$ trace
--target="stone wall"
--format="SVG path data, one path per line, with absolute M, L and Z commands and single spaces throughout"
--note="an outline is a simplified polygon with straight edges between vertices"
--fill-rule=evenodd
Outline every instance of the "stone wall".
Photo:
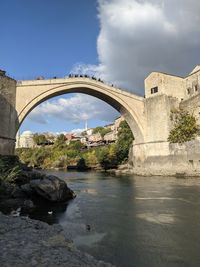
M 187 77 L 185 79 L 186 94 L 186 98 L 189 98 L 199 93 L 200 91 L 200 71 L 199 71 L 192 73 Z
M 6 76 L 4 72 L 0 71 L 0 154 L 6 155 L 7 154 L 13 154 L 14 152 L 15 143 L 16 125 L 17 114 L 15 109 L 16 97 L 16 81 Z
M 195 94 L 197 95 L 194 95 L 190 98 L 186 100 L 181 102 L 180 104 L 180 108 L 183 110 L 185 110 L 189 112 L 189 113 L 194 115 L 197 120 L 197 122 L 200 126 L 200 94 Z
M 145 100 L 145 110 L 147 121 L 147 131 L 144 143 L 134 144 L 130 152 L 130 160 L 134 173 L 142 175 L 175 175 L 179 174 L 190 175 L 200 175 L 200 141 L 197 140 L 182 144 L 171 144 L 167 141 L 170 131 L 173 126 L 170 117 L 171 110 L 179 108 L 179 104 L 182 109 L 197 113 L 199 119 L 200 100 L 200 96 L 193 97 L 180 103 L 177 98 L 159 94 Z
M 156 95 L 163 94 L 165 94 L 169 96 L 178 98 L 179 102 L 182 99 L 184 99 L 186 94 L 185 87 L 185 82 L 184 78 L 183 78 L 176 76 L 166 74 L 157 72 L 152 72 L 145 80 L 145 94 L 146 98 L 153 97 Z M 151 88 L 158 87 L 158 92 L 155 94 L 151 94 Z
M 181 144 L 171 144 L 168 142 L 163 142 L 143 144 L 134 146 L 133 147 L 130 152 L 130 155 L 132 159 L 131 165 L 133 165 L 133 172 L 139 175 L 159 175 L 168 176 L 200 176 L 200 141 L 196 140 Z
M 168 136 L 171 129 L 172 123 L 170 119 L 170 116 L 171 110 L 178 108 L 179 104 L 177 98 L 170 97 L 166 95 L 157 95 L 157 96 L 145 99 L 145 114 L 147 123 L 146 128 L 146 133 L 145 142 L 149 143 L 150 142 L 167 141 Z

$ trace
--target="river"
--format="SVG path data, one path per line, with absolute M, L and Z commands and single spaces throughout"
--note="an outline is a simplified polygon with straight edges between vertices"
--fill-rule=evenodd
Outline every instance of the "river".
M 33 218 L 44 220 L 51 224 L 56 223 L 61 224 L 66 232 L 70 233 L 71 238 L 79 249 L 93 255 L 95 258 L 109 262 L 119 267 L 200 267 L 200 179 L 196 178 L 184 179 L 179 179 L 168 177 L 140 177 L 128 175 L 118 176 L 103 173 L 85 172 L 45 171 L 46 173 L 56 175 L 66 181 L 70 188 L 74 190 L 77 195 L 77 197 L 69 203 L 67 207 L 47 207 L 41 203 L 40 209 L 33 214 Z

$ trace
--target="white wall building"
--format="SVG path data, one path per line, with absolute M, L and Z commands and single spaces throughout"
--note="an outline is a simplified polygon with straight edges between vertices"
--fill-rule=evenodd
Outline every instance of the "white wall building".
M 16 141 L 16 148 L 30 148 L 34 147 L 33 134 L 31 131 L 25 131 L 20 135 L 21 134 L 17 134 Z

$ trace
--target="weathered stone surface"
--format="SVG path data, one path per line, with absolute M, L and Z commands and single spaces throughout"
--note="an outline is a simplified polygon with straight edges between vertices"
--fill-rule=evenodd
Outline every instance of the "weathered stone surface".
M 0 201 L 0 210 L 1 210 L 6 213 L 10 213 L 14 211 L 15 211 L 20 208 L 21 211 L 24 212 L 28 212 L 32 210 L 35 206 L 31 199 L 14 198 L 10 198 L 2 201 Z
M 26 195 L 23 191 L 19 186 L 17 186 L 15 187 L 14 188 L 12 192 L 11 195 L 13 198 L 26 198 Z
M 11 217 L 0 214 L 0 263 L 1 267 L 11 267 L 9 266 L 31 267 L 35 266 L 39 267 L 57 267 L 61 266 L 72 267 L 112 267 L 112 265 L 96 260 L 91 256 L 83 253 L 79 251 L 74 247 L 72 242 L 66 238 L 61 226 L 56 225 L 50 226 L 48 224 L 23 217 Z
M 21 190 L 29 197 L 31 197 L 34 193 L 34 191 L 31 187 L 30 183 L 26 183 L 28 184 L 25 184 L 21 186 Z
M 0 119 L 1 117 L 0 124 L 0 154 L 9 155 L 10 155 L 14 153 L 15 141 L 16 130 L 17 116 L 17 112 L 15 107 L 16 99 L 16 81 L 10 78 L 5 75 L 0 75 Z
M 50 201 L 56 202 L 61 201 L 65 201 L 71 199 L 73 199 L 75 196 L 72 190 L 68 188 L 66 183 L 62 180 L 55 176 L 46 176 L 45 178 L 41 180 L 41 179 L 32 180 L 30 183 L 31 188 L 35 190 L 37 194 L 41 196 Z

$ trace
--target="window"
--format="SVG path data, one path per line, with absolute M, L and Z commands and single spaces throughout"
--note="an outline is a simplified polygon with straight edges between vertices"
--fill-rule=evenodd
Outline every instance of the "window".
M 190 94 L 190 88 L 188 88 L 187 91 L 188 94 Z
M 199 91 L 198 90 L 198 85 L 195 85 L 194 88 L 195 92 Z
M 151 88 L 151 94 L 157 93 L 158 91 L 158 87 L 155 87 Z

